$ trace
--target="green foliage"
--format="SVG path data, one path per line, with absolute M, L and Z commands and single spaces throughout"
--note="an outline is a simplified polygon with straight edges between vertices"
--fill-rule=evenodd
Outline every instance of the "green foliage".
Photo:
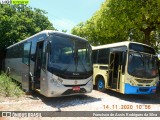
M 62 32 L 67 33 L 67 30 L 62 30 Z
M 46 29 L 50 29 L 55 30 L 55 29 L 46 16 L 45 17 L 46 12 L 42 10 L 38 9 L 32 9 L 32 8 L 25 5 L 4 5 L 0 4 L 0 50 L 2 50 L 7 47 L 13 44 L 30 36 L 38 32 Z
M 0 95 L 7 97 L 15 97 L 13 96 L 19 97 L 23 95 L 24 95 L 24 93 L 20 87 L 14 82 L 12 82 L 11 78 L 6 75 L 7 74 L 2 73 L 0 76 Z
M 88 20 L 84 23 L 81 23 L 72 29 L 72 33 L 86 38 L 87 39 L 94 45 L 111 43 L 114 42 L 118 42 L 122 41 L 131 40 L 136 42 L 140 42 L 153 46 L 154 46 L 157 50 L 160 45 L 160 4 L 159 0 L 106 0 L 102 5 L 100 9 Z

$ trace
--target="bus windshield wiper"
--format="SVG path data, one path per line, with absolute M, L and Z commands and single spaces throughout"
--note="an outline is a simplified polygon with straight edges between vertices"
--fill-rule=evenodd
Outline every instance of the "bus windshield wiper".
M 139 52 L 134 52 L 136 53 L 141 56 L 140 57 L 140 58 L 144 64 L 144 60 L 142 54 Z

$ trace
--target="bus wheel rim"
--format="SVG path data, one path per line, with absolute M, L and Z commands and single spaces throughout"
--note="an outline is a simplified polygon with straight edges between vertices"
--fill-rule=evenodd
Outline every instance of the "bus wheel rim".
M 103 89 L 104 85 L 103 80 L 99 80 L 98 84 L 98 88 Z

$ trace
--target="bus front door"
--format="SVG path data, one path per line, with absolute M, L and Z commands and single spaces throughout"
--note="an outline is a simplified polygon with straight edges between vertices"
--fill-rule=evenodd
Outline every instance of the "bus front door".
M 38 90 L 40 90 L 40 81 L 41 83 L 40 79 L 41 75 L 42 61 L 43 49 L 43 45 L 44 41 L 39 41 L 41 42 L 37 42 L 36 55 L 35 63 L 34 72 L 34 88 Z
M 121 65 L 122 61 L 122 58 L 123 52 L 111 52 L 110 55 L 109 64 L 109 68 L 108 77 L 109 75 L 108 79 L 109 87 L 114 90 L 119 91 L 120 87 L 120 79 L 122 71 L 122 63 Z

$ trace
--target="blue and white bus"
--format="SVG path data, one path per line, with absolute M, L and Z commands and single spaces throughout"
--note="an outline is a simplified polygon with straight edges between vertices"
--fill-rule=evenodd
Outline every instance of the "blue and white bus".
M 97 46 L 93 47 L 93 85 L 97 86 L 98 91 L 103 91 L 106 89 L 110 89 L 120 93 L 127 94 L 152 94 L 156 93 L 156 87 L 158 83 L 159 78 L 158 73 L 157 58 L 155 50 L 150 46 L 141 43 L 127 41 L 123 42 Z

